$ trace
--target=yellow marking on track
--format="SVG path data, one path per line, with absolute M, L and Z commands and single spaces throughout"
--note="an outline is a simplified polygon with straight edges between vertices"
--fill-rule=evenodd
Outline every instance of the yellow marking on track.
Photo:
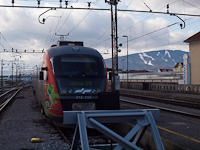
M 163 128 L 159 126 L 157 126 L 157 128 L 171 133 L 182 137 L 186 138 L 195 142 L 200 143 L 200 140 L 195 139 L 185 135 L 172 131 L 165 128 Z

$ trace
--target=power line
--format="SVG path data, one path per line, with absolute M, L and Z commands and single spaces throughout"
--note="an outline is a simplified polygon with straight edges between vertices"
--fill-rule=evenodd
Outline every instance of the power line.
M 17 50 L 8 51 L 5 49 L 1 50 L 0 51 L 0 52 L 11 53 L 19 54 L 24 53 L 28 53 L 26 54 L 31 53 L 44 53 L 45 52 L 44 49 L 40 51 L 32 50 L 19 50 L 15 49 Z
M 150 7 L 142 0 L 142 1 L 147 8 L 151 11 L 152 11 Z
M 75 30 L 83 21 L 89 14 L 91 11 L 92 10 L 88 11 L 88 12 L 82 19 L 72 30 L 68 32 L 69 34 Z M 94 6 L 93 8 L 98 4 L 99 0 L 98 0 Z
M 5 49 L 7 49 L 6 45 L 4 45 L 7 44 L 9 50 L 14 48 L 12 48 L 12 47 L 8 42 L 2 33 L 0 31 L 0 45 Z M 2 44 L 3 40 L 5 44 L 3 44 L 3 42 Z
M 0 7 L 4 8 L 8 7 L 6 8 L 25 8 L 29 9 L 27 8 L 47 9 L 52 9 L 50 8 L 57 9 L 68 9 L 83 10 L 90 10 L 105 11 L 110 11 L 110 9 L 102 8 L 92 8 L 76 7 L 72 7 L 68 8 L 64 7 L 48 7 L 42 6 L 44 7 L 30 6 L 16 6 L 4 5 L 0 5 Z M 130 10 L 118 9 L 118 11 L 131 12 L 147 13 L 161 14 L 168 15 L 172 15 L 187 16 L 200 17 L 200 14 L 192 14 L 180 13 L 176 13 L 170 12 L 172 13 L 166 12 L 161 12 L 151 11 L 135 10 Z
M 97 41 L 96 39 L 95 42 L 94 41 L 92 45 L 90 45 L 90 47 L 94 45 L 95 45 L 96 42 L 100 40 L 111 28 L 111 26 L 108 28 L 107 28 L 105 32 L 98 38 L 97 37 Z M 134 0 L 131 0 L 126 8 L 127 9 L 132 2 Z M 123 13 L 120 17 L 119 16 L 117 20 L 118 20 L 122 17 Z M 103 42 L 108 40 L 109 39 L 111 38 L 107 38 L 107 39 L 103 41 Z
M 122 11 L 127 12 L 125 11 L 136 12 L 153 13 L 166 14 L 171 15 L 169 14 L 182 15 L 190 16 L 199 17 L 200 15 L 192 14 L 183 14 L 175 13 L 161 12 L 155 12 L 151 11 L 153 12 L 145 11 L 131 10 L 124 10 L 120 9 L 117 11 Z M 72 8 L 58 7 L 54 7 L 57 9 L 76 9 L 91 10 L 89 11 L 94 10 L 111 10 L 109 9 L 94 8 Z M 0 7 L 9 7 L 16 8 L 14 7 L 21 8 L 38 8 L 36 9 L 41 8 L 55 8 L 53 7 L 41 7 L 27 6 L 12 6 L 4 5 L 0 5 Z M 72 29 L 71 33 L 73 31 Z
M 152 47 L 152 48 L 157 48 L 157 47 L 167 46 L 167 45 L 170 45 L 181 42 L 183 43 L 183 40 L 177 41 L 176 42 L 169 43 L 169 41 L 168 41 L 168 44 L 164 44 L 160 46 Z M 133 40 L 132 41 L 130 41 L 130 44 L 129 44 L 130 46 L 138 42 L 140 42 L 145 40 L 139 40 L 139 41 L 132 43 L 133 42 Z M 151 37 L 151 39 L 158 37 L 159 36 L 164 34 L 168 32 L 162 33 L 159 35 Z M 193 22 L 187 25 L 188 26 L 192 25 L 193 24 L 200 21 L 200 20 Z M 180 28 L 177 28 L 171 31 L 180 30 Z M 188 18 L 187 20 L 191 19 L 191 18 Z M 125 44 L 126 42 L 124 42 Z M 136 38 L 139 39 L 139 38 Z M 133 39 L 136 40 L 136 39 Z M 132 44 L 131 43 L 132 43 Z
M 135 24 L 124 30 L 118 33 L 120 34 L 128 30 L 133 27 L 142 22 L 153 15 L 155 14 L 153 14 L 149 16 Z M 96 43 L 102 36 L 99 38 L 98 39 L 98 40 L 94 42 L 94 43 L 98 44 L 103 42 L 109 39 L 108 37 L 107 39 L 102 41 L 98 43 Z M 183 0 L 179 0 L 169 3 L 169 5 L 176 3 L 180 1 L 181 1 Z M 165 7 L 167 6 L 163 7 L 160 9 L 159 10 L 159 11 L 163 9 L 163 8 L 167 8 Z M 129 3 L 127 8 L 128 8 L 131 2 Z M 91 46 L 94 45 L 93 43 Z M 144 4 L 144 1 L 142 0 L 143 2 Z M 152 12 L 152 11 L 151 10 L 151 12 Z M 120 15 L 120 17 L 121 17 L 121 16 Z M 103 35 L 104 35 L 104 34 L 103 33 Z
M 68 16 L 65 20 L 64 22 L 58 30 L 57 29 L 61 20 L 61 18 L 59 21 L 55 29 L 55 34 L 53 34 L 52 42 L 50 43 L 53 43 L 54 42 L 56 33 L 58 33 L 64 25 L 70 16 L 73 10 L 71 10 Z M 72 5 L 77 3 L 79 0 L 77 0 L 73 3 L 72 4 Z M 63 12 L 62 17 L 64 13 L 65 12 Z M 56 30 L 57 30 L 57 31 L 56 32 Z
M 198 7 L 188 2 L 184 1 L 183 2 L 188 4 L 196 8 L 200 9 L 200 7 Z

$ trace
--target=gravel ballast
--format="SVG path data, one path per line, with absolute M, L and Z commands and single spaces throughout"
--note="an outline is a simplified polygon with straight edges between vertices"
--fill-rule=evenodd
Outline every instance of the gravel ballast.
M 69 148 L 68 144 L 63 141 L 57 132 L 52 126 L 49 122 L 49 121 L 40 111 L 36 97 L 35 97 L 31 88 L 26 89 L 22 90 L 16 97 L 3 112 L 0 113 L 0 150 L 68 150 Z M 41 142 L 32 143 L 31 140 L 33 138 L 39 138 L 43 141 Z

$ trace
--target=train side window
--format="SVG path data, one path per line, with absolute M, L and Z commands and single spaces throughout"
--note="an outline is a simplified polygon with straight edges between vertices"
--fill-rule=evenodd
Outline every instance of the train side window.
M 40 71 L 40 80 L 46 80 L 44 81 L 48 80 L 47 71 Z
M 47 71 L 44 71 L 44 80 L 47 81 L 48 80 Z

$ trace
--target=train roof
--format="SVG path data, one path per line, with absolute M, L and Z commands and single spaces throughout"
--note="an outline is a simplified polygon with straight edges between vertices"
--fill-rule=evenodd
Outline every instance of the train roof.
M 95 49 L 81 46 L 74 45 L 72 46 L 67 45 L 69 46 L 58 46 L 52 47 L 46 51 L 49 53 L 50 58 L 61 55 L 70 54 L 80 54 L 93 55 L 98 57 L 102 57 L 100 53 L 96 50 Z

